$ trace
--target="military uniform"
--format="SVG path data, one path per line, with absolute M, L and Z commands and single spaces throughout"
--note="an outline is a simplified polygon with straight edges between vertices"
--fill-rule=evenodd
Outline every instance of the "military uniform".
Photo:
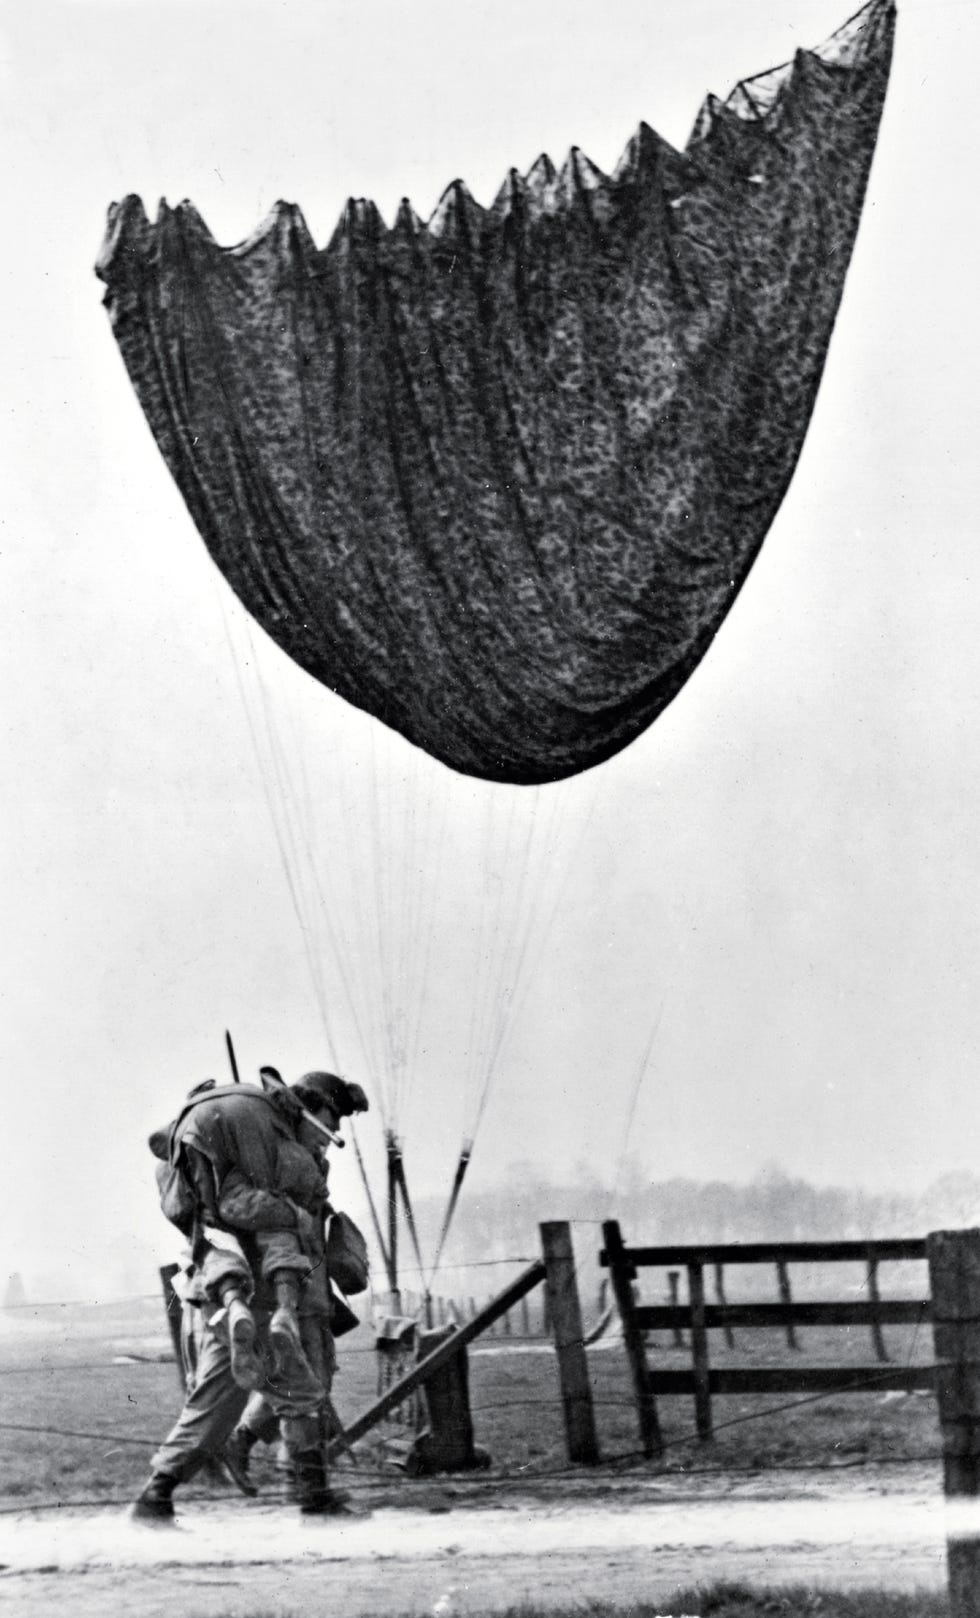
M 303 1509 L 316 1510 L 330 1498 L 322 1456 L 322 1421 L 336 1362 L 331 1329 L 332 1294 L 325 1268 L 324 1219 L 329 1210 L 323 1154 L 309 1137 L 303 1106 L 284 1085 L 271 1092 L 250 1085 L 233 1085 L 193 1094 L 168 1134 L 168 1167 L 178 1167 L 197 1210 L 187 1234 L 192 1247 L 185 1297 L 199 1313 L 186 1399 L 178 1421 L 153 1458 L 153 1472 L 167 1503 L 175 1485 L 192 1477 L 210 1458 L 218 1459 L 247 1402 L 248 1391 L 236 1383 L 221 1299 L 224 1288 L 237 1282 L 250 1299 L 262 1369 L 260 1389 L 270 1413 L 276 1417 Z M 295 1283 L 300 1353 L 274 1352 L 268 1331 L 276 1309 L 276 1287 L 285 1274 Z M 173 1510 L 141 1510 L 137 1501 L 137 1515 L 171 1516 Z

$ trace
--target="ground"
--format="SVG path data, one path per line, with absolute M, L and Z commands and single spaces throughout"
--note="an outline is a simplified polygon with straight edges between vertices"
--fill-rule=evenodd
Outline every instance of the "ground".
M 406 1479 L 391 1462 L 392 1447 L 366 1441 L 343 1471 L 354 1515 L 310 1525 L 279 1500 L 270 1456 L 259 1461 L 260 1498 L 250 1502 L 207 1488 L 183 1491 L 177 1528 L 140 1529 L 125 1511 L 177 1401 L 174 1371 L 153 1305 L 144 1331 L 100 1317 L 52 1326 L 25 1318 L 0 1341 L 5 1446 L 0 1475 L 0 1602 L 12 1618 L 66 1607 L 83 1618 L 139 1613 L 142 1618 L 264 1618 L 268 1615 L 431 1613 L 440 1618 L 534 1605 L 660 1602 L 676 1590 L 723 1579 L 754 1585 L 942 1591 L 945 1580 L 945 1531 L 933 1397 L 868 1391 L 816 1400 L 718 1400 L 714 1442 L 697 1444 L 688 1400 L 663 1400 L 660 1411 L 668 1446 L 665 1464 L 637 1456 L 636 1422 L 622 1345 L 609 1339 L 588 1354 L 604 1464 L 586 1469 L 567 1465 L 553 1354 L 545 1343 L 496 1340 L 471 1349 L 471 1393 L 478 1439 L 494 1456 L 491 1473 L 426 1482 Z M 370 1337 L 361 1332 L 345 1344 L 336 1400 L 346 1420 L 376 1393 L 377 1368 Z M 808 1332 L 798 1361 L 852 1356 L 855 1366 L 869 1361 L 866 1341 Z M 761 1333 L 737 1350 L 756 1364 L 786 1356 L 786 1345 Z M 932 1346 L 896 1332 L 888 1345 L 895 1358 L 919 1356 Z M 663 1360 L 683 1364 L 684 1352 L 662 1343 Z
M 138 1611 L 142 1618 L 289 1613 L 308 1618 L 328 1612 L 462 1614 L 503 1610 L 526 1601 L 539 1605 L 611 1601 L 628 1609 L 639 1601 L 666 1601 L 677 1588 L 724 1579 L 760 1586 L 791 1582 L 819 1589 L 869 1587 L 942 1590 L 945 1580 L 944 1518 L 936 1482 L 917 1467 L 883 1480 L 845 1470 L 838 1476 L 783 1475 L 778 1493 L 763 1479 L 623 1480 L 604 1474 L 568 1483 L 559 1496 L 509 1490 L 492 1502 L 453 1485 L 422 1485 L 410 1504 L 393 1505 L 385 1492 L 354 1486 L 354 1516 L 309 1525 L 277 1503 L 189 1500 L 174 1530 L 146 1529 L 129 1523 L 123 1510 L 64 1510 L 53 1520 L 24 1513 L 0 1525 L 0 1560 L 6 1563 L 0 1593 L 10 1616 L 53 1611 L 64 1601 L 81 1618 Z

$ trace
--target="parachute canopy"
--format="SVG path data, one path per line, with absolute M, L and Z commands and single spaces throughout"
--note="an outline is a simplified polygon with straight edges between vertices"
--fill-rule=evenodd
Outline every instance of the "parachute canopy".
M 455 181 L 426 225 L 405 201 L 390 229 L 371 202 L 351 200 L 327 248 L 317 249 L 296 206 L 280 202 L 258 234 L 234 248 L 219 247 L 190 203 L 161 208 L 150 225 L 137 196 L 112 207 L 99 265 L 115 335 L 153 432 L 215 562 L 258 622 L 304 670 L 457 770 L 490 780 L 536 784 L 572 775 L 614 754 L 651 724 L 699 663 L 743 583 L 788 486 L 811 414 L 854 240 L 886 88 L 894 25 L 892 0 L 874 0 L 825 45 L 705 103 L 683 154 L 642 125 L 612 177 L 574 148 L 559 172 L 542 156 L 524 177 L 513 170 L 488 210 Z

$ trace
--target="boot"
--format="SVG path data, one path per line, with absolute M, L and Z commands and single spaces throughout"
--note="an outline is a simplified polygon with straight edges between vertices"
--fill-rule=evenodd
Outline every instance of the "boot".
M 255 1498 L 259 1491 L 249 1475 L 250 1455 L 257 1437 L 247 1426 L 239 1426 L 231 1434 L 218 1460 L 218 1466 L 225 1479 L 233 1484 L 245 1496 Z
M 175 1515 L 172 1496 L 179 1480 L 171 1475 L 160 1472 L 154 1472 L 130 1509 L 133 1520 L 156 1525 L 164 1525 L 172 1523 Z
M 254 1318 L 238 1287 L 227 1287 L 222 1293 L 222 1308 L 211 1319 L 211 1327 L 225 1327 L 230 1350 L 232 1378 L 243 1390 L 252 1391 L 260 1385 L 264 1372 L 258 1345 Z
M 297 1452 L 293 1458 L 294 1466 L 295 1494 L 302 1516 L 347 1515 L 347 1495 L 334 1491 L 330 1486 L 322 1449 L 318 1447 Z
M 273 1278 L 277 1306 L 269 1323 L 269 1339 L 276 1361 L 278 1375 L 290 1379 L 298 1376 L 311 1382 L 317 1380 L 304 1352 L 298 1314 L 299 1286 L 294 1276 L 279 1271 Z

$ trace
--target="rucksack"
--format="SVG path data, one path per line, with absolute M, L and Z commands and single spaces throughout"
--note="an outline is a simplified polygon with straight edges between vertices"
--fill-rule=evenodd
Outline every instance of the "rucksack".
M 197 1211 L 197 1201 L 184 1171 L 178 1145 L 177 1154 L 158 1165 L 157 1176 L 160 1205 L 165 1217 L 186 1236 L 190 1235 Z
M 200 1207 L 200 1200 L 186 1173 L 178 1130 L 188 1113 L 201 1103 L 226 1096 L 257 1095 L 275 1110 L 277 1104 L 265 1090 L 248 1084 L 233 1084 L 219 1085 L 210 1079 L 192 1090 L 180 1112 L 167 1131 L 165 1152 L 156 1149 L 151 1136 L 151 1148 L 160 1160 L 157 1169 L 158 1190 L 161 1209 L 167 1219 L 186 1236 L 190 1236 L 196 1218 L 203 1212 L 206 1221 L 216 1222 L 214 1210 Z

